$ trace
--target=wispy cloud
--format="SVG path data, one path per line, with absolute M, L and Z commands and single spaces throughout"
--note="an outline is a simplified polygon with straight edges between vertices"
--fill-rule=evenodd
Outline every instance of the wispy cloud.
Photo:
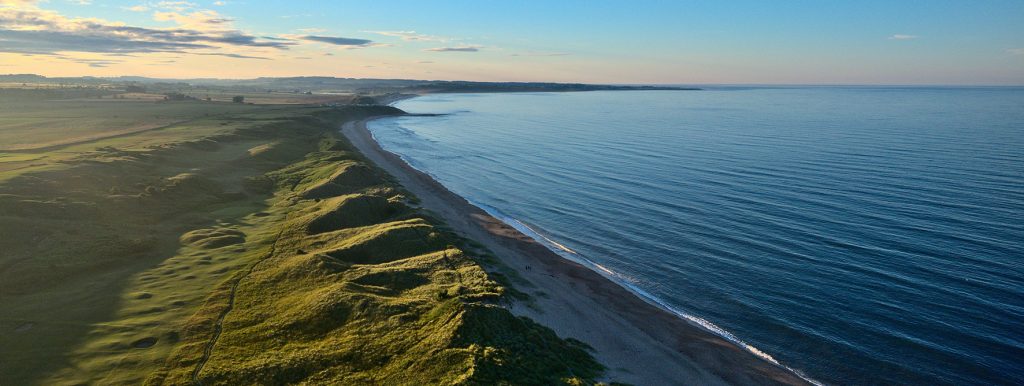
M 38 1 L 35 0 L 0 0 L 0 7 L 22 7 L 26 6 L 33 5 Z
M 194 55 L 213 56 L 220 56 L 232 58 L 243 59 L 251 59 L 266 60 L 270 60 L 269 58 L 239 54 L 229 53 L 190 53 Z
M 372 40 L 354 38 L 338 37 L 313 35 L 300 36 L 299 39 L 341 46 L 365 46 L 371 44 Z
M 477 45 L 459 45 L 461 46 L 449 47 L 442 47 L 430 48 L 423 50 L 430 52 L 477 52 L 484 47 Z
M 120 60 L 106 59 L 99 59 L 81 58 L 71 57 L 59 55 L 55 55 L 54 58 L 66 61 L 75 63 L 88 65 L 89 67 L 100 68 L 106 67 L 124 62 Z
M 421 34 L 414 31 L 363 31 L 366 32 L 381 35 L 383 36 L 396 37 L 406 41 L 421 41 L 444 42 L 449 41 L 454 39 L 431 35 Z
M 153 4 L 155 8 L 165 9 L 172 10 L 178 12 L 183 12 L 192 9 L 198 8 L 198 4 L 186 1 L 160 1 Z
M 547 52 L 529 51 L 524 53 L 515 53 L 508 55 L 514 57 L 518 56 L 541 57 L 566 56 L 570 55 L 569 53 L 559 52 Z
M 893 34 L 886 39 L 891 40 L 911 40 L 919 38 L 920 37 L 916 35 L 902 34 Z
M 181 27 L 202 30 L 216 30 L 231 29 L 230 24 L 235 20 L 221 16 L 218 12 L 211 10 L 198 10 L 182 12 L 175 11 L 161 12 L 156 12 L 152 15 L 155 21 L 172 21 Z
M 1020 47 L 1022 48 L 1010 48 L 1006 49 L 1006 52 L 1012 55 L 1024 55 L 1024 47 Z
M 90 67 L 98 68 L 102 68 L 107 67 L 114 64 L 120 63 L 120 62 L 104 60 L 78 60 L 77 62 L 82 64 L 86 64 Z

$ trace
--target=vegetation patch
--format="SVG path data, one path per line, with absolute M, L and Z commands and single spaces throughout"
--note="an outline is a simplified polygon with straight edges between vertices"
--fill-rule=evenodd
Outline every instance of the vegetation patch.
M 190 244 L 202 249 L 214 249 L 230 245 L 239 244 L 245 242 L 245 234 L 241 231 L 230 229 L 201 229 L 188 232 L 180 237 L 182 244 Z
M 341 229 L 370 225 L 384 221 L 395 216 L 403 210 L 402 205 L 390 201 L 385 197 L 374 195 L 365 194 L 363 195 L 349 195 L 337 197 L 326 200 L 325 209 L 316 212 L 307 227 L 307 231 L 311 234 L 323 233 Z
M 319 199 L 337 196 L 350 192 L 354 190 L 380 184 L 383 182 L 374 171 L 364 165 L 356 163 L 348 163 L 343 165 L 335 172 L 327 178 L 315 183 L 303 192 L 302 197 L 309 199 Z
M 225 115 L 212 119 L 60 148 L 61 154 L 41 154 L 50 163 L 44 168 L 16 171 L 0 179 L 0 300 L 0 332 L 0 375 L 13 384 L 405 384 L 591 384 L 603 369 L 579 342 L 561 339 L 550 330 L 501 307 L 505 295 L 517 293 L 481 268 L 481 256 L 456 247 L 467 244 L 406 203 L 415 201 L 354 152 L 336 131 L 341 121 L 398 112 L 390 107 L 295 108 L 246 108 L 244 116 Z

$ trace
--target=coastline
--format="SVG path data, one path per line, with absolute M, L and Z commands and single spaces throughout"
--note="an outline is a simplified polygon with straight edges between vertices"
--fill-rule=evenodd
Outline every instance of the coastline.
M 383 150 L 366 128 L 367 120 L 344 123 L 341 131 L 365 157 L 390 174 L 405 188 L 417 196 L 424 207 L 442 219 L 459 234 L 484 245 L 528 283 L 518 288 L 532 295 L 532 302 L 515 302 L 508 306 L 515 315 L 528 317 L 555 330 L 560 336 L 583 341 L 595 349 L 594 356 L 609 369 L 606 374 L 607 381 L 640 384 L 807 384 L 811 382 L 785 367 L 756 355 L 750 349 L 719 335 L 660 306 L 602 275 L 595 270 L 559 255 L 541 243 L 450 191 L 428 175 L 410 166 L 396 154 Z M 389 104 L 405 98 L 394 98 Z
M 378 105 L 392 106 L 398 102 L 406 99 L 410 99 L 421 95 L 417 94 L 395 93 L 387 93 L 389 94 L 374 95 L 373 97 Z

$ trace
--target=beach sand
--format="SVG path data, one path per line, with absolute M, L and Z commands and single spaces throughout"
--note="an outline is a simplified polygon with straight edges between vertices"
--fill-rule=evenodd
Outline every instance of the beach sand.
M 561 337 L 578 339 L 594 348 L 594 356 L 608 368 L 605 381 L 640 385 L 801 384 L 809 383 L 789 370 L 758 357 L 729 341 L 668 311 L 647 302 L 625 288 L 584 266 L 564 258 L 453 193 L 427 175 L 409 166 L 398 156 L 382 149 L 366 128 L 366 121 L 345 123 L 342 130 L 344 135 L 371 161 L 395 177 L 397 181 L 421 200 L 422 206 L 437 215 L 458 233 L 487 247 L 508 267 L 516 270 L 530 285 L 516 285 L 521 291 L 531 294 L 532 301 L 512 303 L 509 307 L 513 313 L 530 318 L 552 329 Z

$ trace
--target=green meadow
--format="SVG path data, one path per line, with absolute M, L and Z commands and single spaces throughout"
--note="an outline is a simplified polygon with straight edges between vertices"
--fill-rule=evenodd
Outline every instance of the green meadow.
M 592 384 L 603 370 L 581 342 L 561 339 L 550 330 L 501 307 L 516 291 L 483 268 L 490 260 L 409 203 L 416 201 L 352 149 L 336 131 L 342 121 L 401 112 L 387 106 L 311 107 L 303 105 L 254 105 L 196 101 L 106 101 L 87 94 L 59 100 L 39 90 L 4 91 L 0 120 L 0 384 L 148 384 Z

